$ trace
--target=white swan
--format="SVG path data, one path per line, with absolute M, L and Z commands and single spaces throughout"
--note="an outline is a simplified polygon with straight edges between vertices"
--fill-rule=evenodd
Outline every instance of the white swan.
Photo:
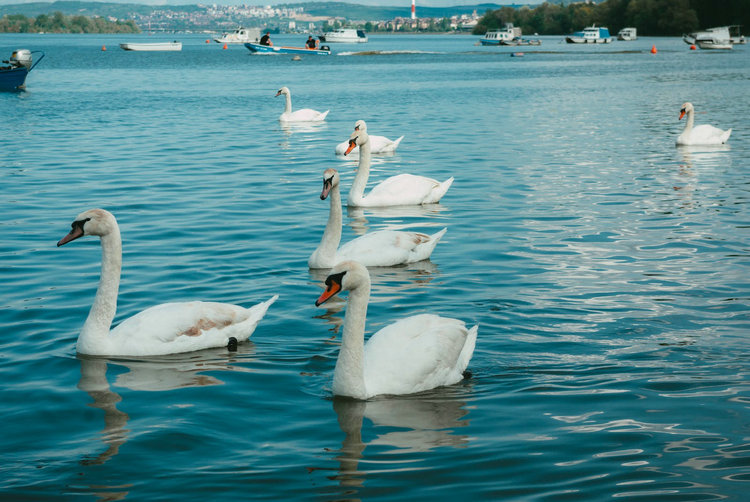
M 684 129 L 677 139 L 676 145 L 718 145 L 726 143 L 732 132 L 731 128 L 725 131 L 707 124 L 699 125 L 694 127 L 694 107 L 690 102 L 686 102 L 682 106 L 678 120 L 681 120 L 687 113 L 687 121 Z
M 300 109 L 292 112 L 291 96 L 290 91 L 287 87 L 282 87 L 274 96 L 285 95 L 286 99 L 285 109 L 278 119 L 282 122 L 315 122 L 324 121 L 329 111 L 321 112 L 311 109 Z
M 447 191 L 455 179 L 452 177 L 441 183 L 436 180 L 427 177 L 408 174 L 401 174 L 388 178 L 377 185 L 365 196 L 364 192 L 369 176 L 371 160 L 371 150 L 369 137 L 365 127 L 354 131 L 349 140 L 349 146 L 344 155 L 348 155 L 355 147 L 359 145 L 359 163 L 356 175 L 349 192 L 347 204 L 354 207 L 377 207 L 403 205 L 415 205 L 437 203 Z
M 330 268 L 340 261 L 355 259 L 369 266 L 391 266 L 415 262 L 428 259 L 448 228 L 444 228 L 433 235 L 414 232 L 385 230 L 371 232 L 354 239 L 339 248 L 342 230 L 342 211 L 338 172 L 334 169 L 327 169 L 323 176 L 323 189 L 320 196 L 322 200 L 330 196 L 330 209 L 328 221 L 319 245 L 307 261 L 310 268 Z
M 404 137 L 403 135 L 395 140 L 391 140 L 384 136 L 369 135 L 371 154 L 393 153 L 397 148 Z M 335 149 L 336 155 L 345 155 L 346 151 L 349 146 L 349 141 L 345 141 L 338 144 Z M 364 120 L 358 120 L 355 124 L 354 131 L 360 130 L 366 131 L 366 124 Z M 357 152 L 360 147 L 356 146 L 350 153 Z
M 193 351 L 213 347 L 228 346 L 231 337 L 240 342 L 247 340 L 272 303 L 277 299 L 277 295 L 266 301 L 249 308 L 231 304 L 195 301 L 179 303 L 168 303 L 152 307 L 125 320 L 110 331 L 110 327 L 116 311 L 122 261 L 122 248 L 119 228 L 115 217 L 104 209 L 93 209 L 80 214 L 71 225 L 72 230 L 56 244 L 61 246 L 82 236 L 94 235 L 100 237 L 102 252 L 101 277 L 94 302 L 78 338 L 76 348 L 79 353 L 96 355 L 127 356 L 160 355 Z
M 476 344 L 478 326 L 467 329 L 463 321 L 430 314 L 421 314 L 402 319 L 381 329 L 364 344 L 364 334 L 370 290 L 370 280 L 368 271 L 363 265 L 354 261 L 346 261 L 335 266 L 325 281 L 326 289 L 315 302 L 317 307 L 341 291 L 350 290 L 341 344 L 333 378 L 333 394 L 362 399 L 384 394 L 394 395 L 414 393 L 442 386 L 455 384 L 463 379 Z

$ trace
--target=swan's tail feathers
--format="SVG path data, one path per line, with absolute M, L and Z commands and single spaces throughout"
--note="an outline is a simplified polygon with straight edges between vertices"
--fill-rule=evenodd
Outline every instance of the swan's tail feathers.
M 447 227 L 443 228 L 443 229 L 436 233 L 431 236 L 431 240 L 434 241 L 435 245 L 439 242 L 442 237 L 447 231 Z
M 457 361 L 457 369 L 462 373 L 466 372 L 466 370 L 472 357 L 475 348 L 478 331 L 478 325 L 474 325 L 468 332 L 464 346 L 462 349 Z
M 404 136 L 403 135 L 401 136 L 392 142 L 392 143 L 389 147 L 389 151 L 395 151 L 399 145 L 402 140 L 403 140 Z
M 454 177 L 452 177 L 447 180 L 439 184 L 433 188 L 431 192 L 424 202 L 425 204 L 434 203 L 438 203 L 448 190 L 454 181 Z
M 245 341 L 252 335 L 258 323 L 265 315 L 269 307 L 278 299 L 278 295 L 275 295 L 266 301 L 253 306 L 248 309 L 248 316 L 242 323 L 243 327 L 242 334 L 237 337 L 239 341 Z
M 732 129 L 730 128 L 721 135 L 721 140 L 722 144 L 726 143 L 728 140 L 732 132 Z
M 328 114 L 330 110 L 326 110 L 326 111 L 321 113 L 316 119 L 322 121 L 326 119 L 326 117 Z

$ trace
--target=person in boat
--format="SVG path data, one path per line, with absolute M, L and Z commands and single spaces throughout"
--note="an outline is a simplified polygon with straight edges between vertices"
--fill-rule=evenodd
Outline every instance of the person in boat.
M 309 36 L 305 46 L 309 49 L 318 49 L 318 40 L 315 39 L 311 36 Z
M 273 46 L 273 44 L 271 40 L 270 39 L 270 32 L 266 32 L 261 38 L 259 42 L 261 46 L 262 45 L 269 46 Z

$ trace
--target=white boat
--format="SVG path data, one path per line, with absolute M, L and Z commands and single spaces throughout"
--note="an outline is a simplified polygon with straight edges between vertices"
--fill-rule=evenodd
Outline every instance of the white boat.
M 485 34 L 480 40 L 481 45 L 519 45 L 513 42 L 516 40 L 520 40 L 522 35 L 522 31 L 520 27 L 514 27 L 512 23 L 506 23 L 504 29 L 488 31 Z
M 739 25 L 716 27 L 683 35 L 683 40 L 690 45 L 696 45 L 703 49 L 720 49 L 725 50 L 732 49 L 733 44 L 744 44 L 745 40 L 739 31 Z M 730 32 L 733 28 L 736 32 L 736 35 Z
M 608 28 L 604 27 L 595 27 L 596 26 L 586 27 L 583 31 L 579 31 L 567 36 L 565 40 L 568 43 L 588 44 L 595 43 L 593 44 L 611 43 L 612 41 Z
M 353 29 L 337 29 L 339 30 L 330 31 L 323 34 L 319 38 L 322 42 L 333 43 L 365 43 L 369 41 L 364 31 Z
M 125 43 L 119 44 L 122 49 L 129 51 L 182 51 L 182 42 L 172 41 L 174 42 L 162 42 L 140 43 Z
M 224 33 L 219 37 L 215 37 L 214 41 L 218 43 L 234 44 L 255 43 L 259 41 L 261 35 L 260 28 L 246 28 L 240 27 L 229 33 Z
M 628 41 L 632 41 L 637 39 L 637 29 L 634 27 L 627 27 L 621 29 L 618 33 L 617 40 Z

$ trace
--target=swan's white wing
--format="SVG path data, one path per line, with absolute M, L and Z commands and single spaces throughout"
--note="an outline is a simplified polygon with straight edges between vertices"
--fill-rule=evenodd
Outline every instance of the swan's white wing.
M 229 337 L 233 337 L 240 341 L 247 340 L 265 314 L 268 308 L 278 297 L 274 296 L 267 301 L 249 308 L 230 304 L 200 301 L 162 304 L 147 309 L 125 320 L 110 332 L 108 336 L 112 347 L 108 355 L 159 355 L 192 351 L 212 347 L 218 347 L 227 345 Z
M 341 246 L 336 255 L 336 262 L 347 260 L 356 260 L 366 266 L 390 266 L 424 260 L 428 258 L 437 243 L 445 231 L 444 229 L 433 236 L 417 232 L 393 231 L 387 230 L 372 232 L 359 237 Z
M 440 182 L 434 179 L 422 176 L 407 174 L 401 174 L 390 177 L 376 185 L 362 200 L 368 205 L 407 205 L 422 204 L 430 195 L 432 191 L 440 187 Z
M 311 109 L 300 109 L 289 113 L 283 113 L 280 117 L 279 121 L 290 122 L 309 122 L 324 121 L 329 111 L 321 112 Z
M 383 136 L 377 136 L 369 135 L 371 147 L 371 153 L 374 154 L 394 152 L 397 148 L 404 136 L 400 136 L 397 140 L 393 141 Z M 335 149 L 335 153 L 338 155 L 344 155 L 349 145 L 349 141 L 345 141 L 338 144 Z M 356 146 L 349 155 L 357 154 L 359 150 L 359 146 Z
M 476 328 L 472 328 L 473 339 L 462 321 L 430 314 L 423 314 L 405 318 L 385 327 L 373 335 L 365 344 L 365 383 L 368 395 L 389 394 L 408 394 L 455 383 L 461 380 L 468 361 L 464 349 L 469 341 L 474 345 L 476 334 Z M 468 353 L 469 360 L 472 353 Z

